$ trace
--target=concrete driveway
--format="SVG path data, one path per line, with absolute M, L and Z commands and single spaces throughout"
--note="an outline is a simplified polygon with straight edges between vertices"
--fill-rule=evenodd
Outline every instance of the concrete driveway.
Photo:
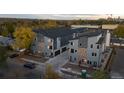
M 59 71 L 61 67 L 62 66 L 66 63 L 68 62 L 68 51 L 65 52 L 53 58 L 49 59 L 46 63 L 47 64 L 51 64 L 53 68 L 55 71 Z

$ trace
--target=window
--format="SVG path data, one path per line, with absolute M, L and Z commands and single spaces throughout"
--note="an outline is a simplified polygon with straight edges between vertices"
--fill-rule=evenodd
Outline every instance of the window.
M 53 56 L 53 53 L 51 53 L 51 56 Z
M 89 60 L 88 59 L 87 64 L 89 64 Z
M 99 45 L 97 45 L 97 49 L 99 49 Z
M 91 44 L 91 48 L 93 48 L 93 44 Z
M 97 62 L 95 60 L 93 65 L 94 65 L 95 68 L 97 66 Z
M 77 52 L 77 50 L 74 51 Z
M 90 63 L 91 64 L 92 64 L 91 60 Z
M 95 56 L 97 56 L 97 53 L 94 53 Z
M 80 42 L 80 47 L 82 45 Z
M 94 53 L 92 53 L 92 56 L 94 56 Z
M 73 45 L 73 42 L 71 42 L 71 45 Z
M 71 53 L 74 53 L 74 49 L 71 49 Z
M 48 49 L 52 49 L 52 46 L 48 46 Z
M 73 59 L 76 61 L 76 58 Z

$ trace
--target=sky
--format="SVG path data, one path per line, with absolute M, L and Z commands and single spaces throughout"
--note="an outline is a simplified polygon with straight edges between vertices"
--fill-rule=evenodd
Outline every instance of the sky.
M 0 18 L 23 18 L 38 19 L 50 19 L 65 20 L 80 19 L 81 19 L 91 20 L 89 19 L 94 20 L 101 18 L 106 18 L 111 17 L 111 15 L 111 14 L 0 14 Z M 112 16 L 112 18 L 118 18 L 118 16 L 121 16 L 119 17 L 124 18 L 124 15 L 115 14 L 113 15 Z

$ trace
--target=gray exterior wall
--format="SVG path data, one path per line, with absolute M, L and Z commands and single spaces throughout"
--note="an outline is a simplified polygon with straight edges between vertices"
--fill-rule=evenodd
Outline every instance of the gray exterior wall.
M 44 49 L 44 55 L 47 57 L 54 55 L 52 54 L 54 49 L 53 48 L 53 44 L 54 40 L 45 36 L 44 37 L 44 46 L 45 44 Z M 50 46 L 52 46 L 52 49 L 50 49 Z
M 79 41 L 78 44 L 79 48 L 87 48 L 88 42 L 88 38 L 86 37 L 79 37 Z
M 44 36 L 40 34 L 36 34 L 36 36 L 32 44 L 32 45 L 31 49 L 33 53 L 41 53 L 42 54 L 43 53 L 44 43 Z
M 70 61 L 76 63 L 78 60 L 78 52 L 75 52 L 75 50 L 78 51 L 78 39 L 74 40 L 70 40 L 69 47 L 69 57 Z M 74 49 L 74 53 L 71 53 L 71 49 Z M 73 45 L 70 44 L 73 43 Z

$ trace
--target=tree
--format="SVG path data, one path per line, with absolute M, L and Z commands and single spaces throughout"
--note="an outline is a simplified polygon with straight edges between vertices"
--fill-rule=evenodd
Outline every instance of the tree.
M 51 65 L 49 63 L 46 67 L 45 75 L 45 79 L 59 79 L 60 77 L 53 69 Z
M 5 31 L 2 31 L 1 35 L 5 37 L 8 37 L 9 33 L 7 30 L 3 30 Z
M 2 46 L 0 46 L 0 67 L 2 67 L 6 66 L 7 54 L 6 48 Z
M 119 25 L 117 29 L 114 31 L 114 35 L 115 35 L 119 38 L 124 38 L 124 25 Z
M 6 27 L 8 32 L 12 35 L 15 30 L 14 25 L 11 23 L 7 23 Z
M 12 45 L 13 49 L 23 49 L 24 48 L 29 49 L 31 45 L 31 44 L 35 37 L 35 33 L 30 29 L 32 28 L 26 27 L 19 27 L 17 28 L 16 29 L 16 30 L 13 35 L 15 39 L 14 45 L 13 43 Z
M 109 78 L 109 77 L 106 71 L 103 71 L 97 70 L 93 72 L 92 75 L 93 79 L 105 79 Z
M 54 20 L 48 20 L 43 26 L 44 29 L 48 29 L 55 28 L 58 26 L 56 21 Z
M 11 35 L 11 37 L 15 29 L 14 30 L 14 26 L 13 23 L 7 22 L 5 22 L 4 25 L 1 25 L 1 32 L 2 30 L 1 35 L 6 37 Z

